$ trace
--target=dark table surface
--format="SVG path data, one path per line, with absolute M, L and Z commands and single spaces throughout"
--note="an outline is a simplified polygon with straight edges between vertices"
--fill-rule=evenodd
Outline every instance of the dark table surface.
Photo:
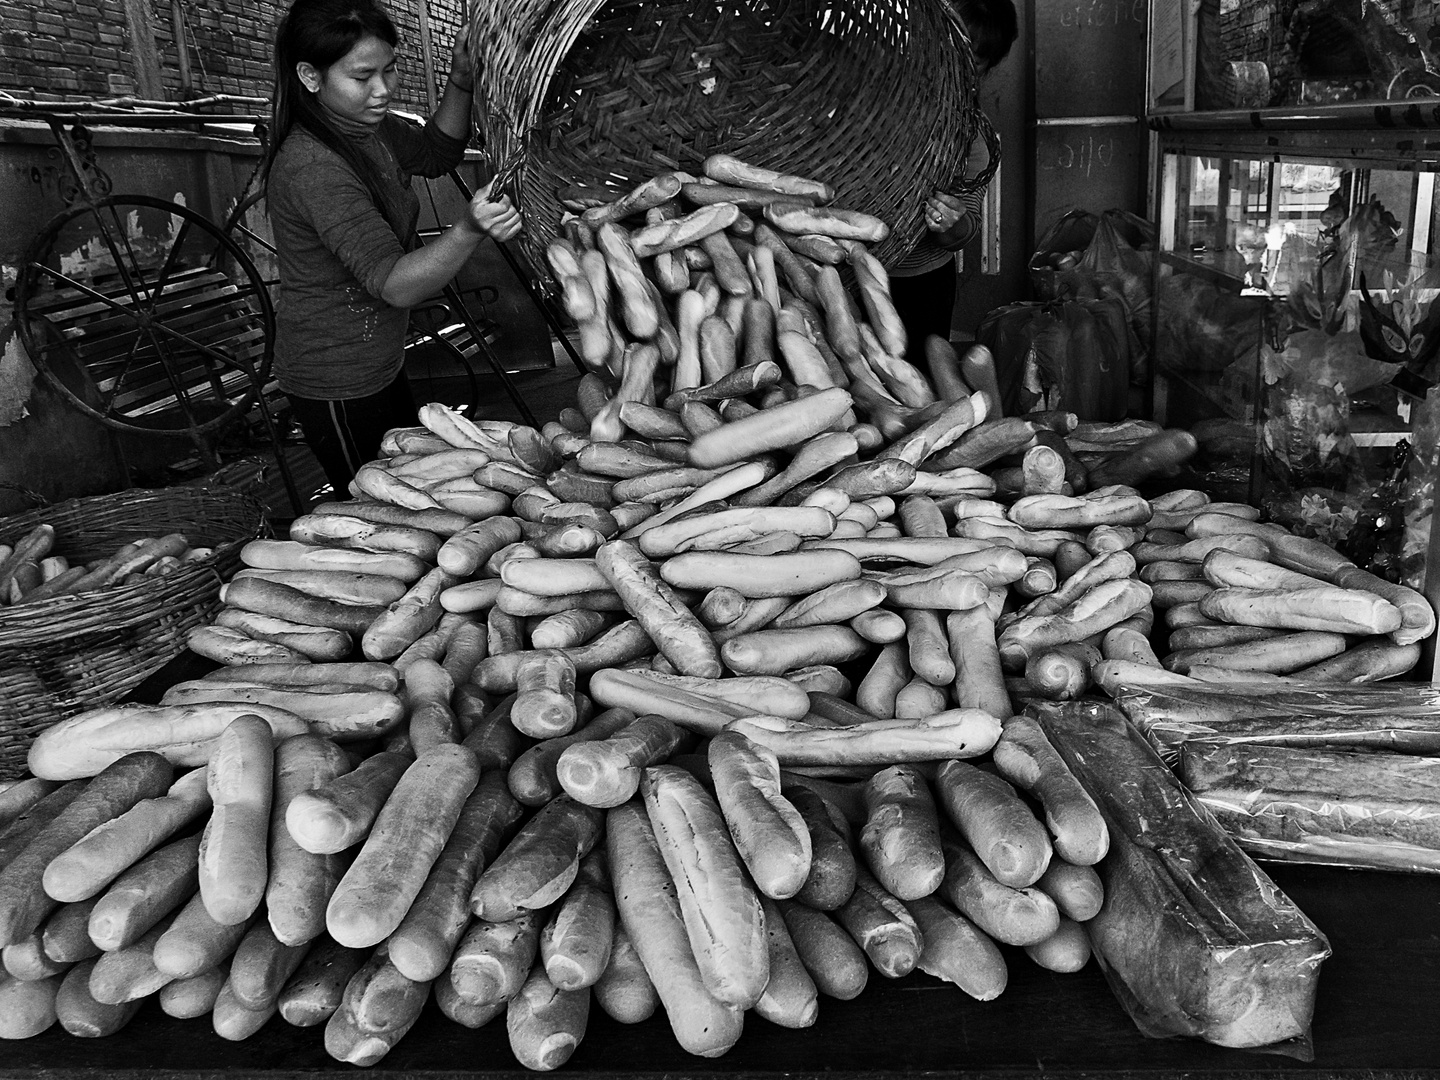
M 873 972 L 866 992 L 850 1003 L 822 998 L 818 1022 L 806 1031 L 783 1030 L 751 1014 L 739 1044 L 718 1060 L 696 1058 L 679 1049 L 662 1014 L 640 1025 L 622 1026 L 592 1007 L 587 1036 L 562 1072 L 614 1076 L 857 1076 L 962 1073 L 973 1078 L 1035 1076 L 1240 1078 L 1299 1073 L 1371 1079 L 1440 1075 L 1440 877 L 1268 864 L 1266 870 L 1328 936 L 1334 953 L 1321 968 L 1314 1024 L 1314 1061 L 1225 1049 L 1194 1041 L 1146 1039 L 1122 1010 L 1093 962 L 1077 974 L 1059 975 L 1039 970 L 1020 950 L 1008 949 L 1010 984 L 997 1000 L 983 1004 L 924 974 L 889 982 Z M 34 1039 L 0 1044 L 0 1078 L 133 1074 L 151 1080 L 170 1078 L 284 1078 L 355 1069 L 325 1054 L 322 1028 L 296 1029 L 277 1017 L 245 1043 L 229 1043 L 214 1034 L 208 1018 L 180 1021 L 165 1016 L 152 998 L 125 1030 L 106 1039 L 72 1038 L 57 1027 Z M 503 1017 L 476 1032 L 452 1023 L 431 1004 L 408 1035 L 371 1072 L 376 1074 L 534 1076 L 519 1066 L 508 1049 Z M 151 685 L 169 685 L 183 665 L 176 665 Z

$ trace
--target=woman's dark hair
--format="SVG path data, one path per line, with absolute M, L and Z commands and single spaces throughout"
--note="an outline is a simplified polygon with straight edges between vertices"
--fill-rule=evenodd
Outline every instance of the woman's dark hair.
M 397 30 L 387 11 L 375 0 L 295 0 L 280 22 L 276 33 L 274 56 L 274 81 L 270 141 L 264 166 L 267 187 L 271 168 L 281 145 L 296 126 L 304 129 L 348 164 L 361 179 L 378 209 L 398 232 L 398 226 L 382 194 L 377 168 L 355 143 L 332 125 L 315 95 L 305 89 L 297 73 L 297 65 L 306 61 L 322 73 L 349 53 L 360 40 L 371 35 L 394 47 L 399 43 Z
M 975 59 L 985 66 L 986 70 L 992 69 L 1005 58 L 1018 35 L 1018 19 L 1013 0 L 955 0 L 954 7 L 965 25 Z

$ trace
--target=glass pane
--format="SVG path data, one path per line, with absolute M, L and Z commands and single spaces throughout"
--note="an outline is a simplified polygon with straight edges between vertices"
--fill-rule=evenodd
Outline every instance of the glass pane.
M 1191 429 L 1202 445 L 1194 481 L 1216 496 L 1257 500 L 1270 517 L 1339 547 L 1364 566 L 1413 582 L 1423 571 L 1436 470 L 1440 463 L 1440 305 L 1440 270 L 1435 257 L 1436 173 L 1364 168 L 1322 159 L 1269 161 L 1168 155 L 1164 161 L 1160 270 L 1156 294 L 1156 401 L 1164 423 Z
M 1250 108 L 1435 97 L 1440 91 L 1440 6 L 1430 0 L 1199 0 L 1197 17 L 1195 107 L 1199 109 Z

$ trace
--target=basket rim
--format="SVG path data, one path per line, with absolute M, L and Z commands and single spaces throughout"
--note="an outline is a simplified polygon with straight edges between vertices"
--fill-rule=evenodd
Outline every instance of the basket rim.
M 223 565 L 236 559 L 240 548 L 257 536 L 266 523 L 264 504 L 251 493 L 220 487 L 128 490 L 104 495 L 80 497 L 0 519 L 0 527 L 9 521 L 75 512 L 103 501 L 121 506 L 180 493 L 217 497 L 245 510 L 250 524 L 240 535 L 215 545 L 210 555 L 181 566 L 168 575 L 124 585 L 113 585 L 0 608 L 0 655 L 27 648 L 25 637 L 34 637 L 37 644 L 49 644 L 95 632 L 121 630 L 155 620 L 170 609 L 197 602 L 207 588 L 224 584 Z

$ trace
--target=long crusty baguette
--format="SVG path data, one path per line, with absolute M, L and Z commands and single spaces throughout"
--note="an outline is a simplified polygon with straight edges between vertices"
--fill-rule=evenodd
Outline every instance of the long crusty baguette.
M 316 734 L 294 736 L 280 743 L 275 752 L 275 777 L 269 828 L 269 874 L 264 895 L 269 926 L 279 942 L 294 946 L 313 940 L 323 932 L 325 907 L 344 870 L 344 861 L 332 854 L 317 854 L 303 849 L 291 834 L 286 822 L 291 803 L 299 796 L 313 790 L 350 771 L 350 760 L 337 744 Z
M 782 792 L 778 762 L 774 753 L 734 730 L 726 730 L 714 736 L 708 745 L 707 762 L 727 828 L 760 893 L 773 898 L 788 898 L 799 892 L 809 876 L 813 851 L 808 827 L 797 809 Z
M 62 721 L 40 733 L 30 747 L 27 763 L 34 776 L 60 780 L 94 776 L 127 754 L 144 751 L 156 752 L 177 767 L 192 767 L 206 764 L 222 731 L 239 715 L 259 715 L 270 725 L 274 741 L 310 730 L 307 723 L 292 712 L 275 707 L 243 703 L 210 703 L 179 706 L 153 706 L 134 704 L 100 707 Z
M 98 826 L 128 810 L 142 800 L 163 795 L 172 782 L 173 768 L 158 754 L 145 752 L 128 755 L 109 766 L 55 817 L 44 824 L 24 848 L 0 872 L 0 945 L 11 945 L 31 935 L 58 903 L 43 890 L 43 873 L 49 862 Z
M 479 767 L 472 750 L 453 744 L 441 744 L 422 754 L 404 773 L 386 801 L 361 850 L 334 891 L 326 910 L 326 925 L 330 935 L 343 944 L 363 948 L 380 943 L 399 926 L 444 847 L 468 798 L 479 780 Z
M 689 941 L 675 888 L 646 812 L 637 800 L 607 811 L 605 827 L 608 858 L 613 878 L 617 912 L 666 1011 L 675 1038 L 687 1052 L 706 1057 L 720 1057 L 738 1041 L 743 1029 L 743 1010 L 716 1000 L 706 988 Z
M 889 892 L 902 901 L 909 901 L 933 893 L 945 875 L 936 802 L 924 777 L 914 765 L 902 764 L 880 770 L 861 786 L 867 815 L 859 837 L 860 848 L 872 873 Z
M 207 911 L 216 922 L 227 926 L 247 921 L 263 900 L 268 878 L 268 833 L 274 782 L 274 747 L 268 723 L 256 716 L 240 716 L 222 732 L 207 768 L 206 784 L 214 806 L 202 837 L 199 855 L 199 890 Z
M 673 881 L 686 932 L 705 987 L 717 1000 L 744 1009 L 756 1004 L 770 975 L 763 914 L 755 891 L 745 877 L 740 857 L 726 832 L 720 808 L 698 780 L 679 766 L 663 765 L 647 768 L 642 776 L 641 793 L 662 857 Z

